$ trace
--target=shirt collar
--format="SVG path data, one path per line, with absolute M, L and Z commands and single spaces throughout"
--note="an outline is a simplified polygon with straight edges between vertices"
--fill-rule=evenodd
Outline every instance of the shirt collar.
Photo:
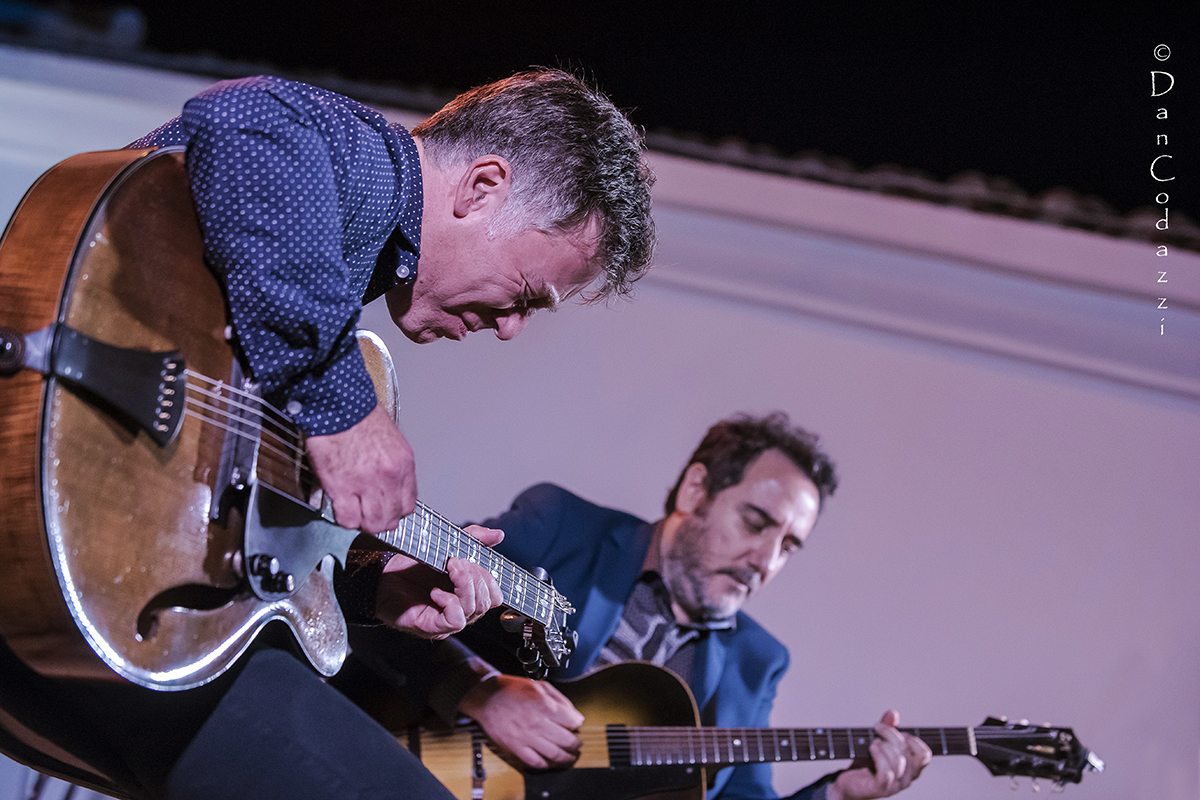
M 420 251 L 423 204 L 423 183 L 419 155 L 413 136 L 399 123 L 390 123 L 389 128 L 395 135 L 398 146 L 391 149 L 398 175 L 399 222 L 379 253 L 374 270 L 364 297 L 364 303 L 379 297 L 398 285 L 409 285 L 416 281 Z

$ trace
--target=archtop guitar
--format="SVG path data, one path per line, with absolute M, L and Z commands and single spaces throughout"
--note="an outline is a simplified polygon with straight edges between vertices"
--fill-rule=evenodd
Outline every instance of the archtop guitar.
M 305 457 L 303 436 L 286 414 L 265 404 L 244 377 L 233 346 L 221 284 L 207 266 L 180 148 L 87 153 L 67 159 L 44 174 L 25 196 L 0 242 L 0 478 L 0 556 L 6 572 L 0 596 L 0 634 L 19 657 L 42 674 L 71 677 L 121 677 L 152 689 L 177 690 L 204 684 L 232 664 L 266 624 L 276 619 L 289 626 L 301 650 L 322 675 L 335 674 L 346 656 L 346 626 L 333 592 L 333 571 L 360 533 L 336 526 Z M 442 572 L 449 557 L 464 557 L 492 571 L 531 649 L 551 667 L 565 662 L 573 642 L 565 621 L 571 605 L 552 586 L 482 545 L 421 503 L 416 512 L 372 545 L 400 551 Z M 389 356 L 376 336 L 358 338 L 382 403 L 396 411 L 396 380 Z

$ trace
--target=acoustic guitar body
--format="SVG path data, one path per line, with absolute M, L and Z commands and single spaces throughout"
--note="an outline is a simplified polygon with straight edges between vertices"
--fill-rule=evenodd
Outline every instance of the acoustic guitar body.
M 236 510 L 217 523 L 211 517 L 230 395 L 223 393 L 235 363 L 226 333 L 227 313 L 220 283 L 206 265 L 181 151 L 166 150 L 87 153 L 68 159 L 46 173 L 27 193 L 0 243 L 0 324 L 27 336 L 57 322 L 102 343 L 135 350 L 180 352 L 187 369 L 187 412 L 175 437 L 162 446 L 86 391 L 29 369 L 0 377 L 0 547 L 6 577 L 0 597 L 0 635 L 20 658 L 42 674 L 75 678 L 120 677 L 154 689 L 184 689 L 208 682 L 231 664 L 266 623 L 277 618 L 290 625 L 307 656 L 325 675 L 336 671 L 345 655 L 345 628 L 333 594 L 331 557 L 288 599 L 266 602 L 247 590 L 237 570 L 243 523 Z M 276 482 L 299 481 L 298 475 L 282 475 Z
M 494 754 L 477 728 L 464 727 L 445 732 L 421 730 L 400 741 L 418 752 L 423 763 L 458 799 L 469 800 L 472 796 L 474 749 L 480 752 L 484 773 L 482 781 L 483 800 L 704 800 L 707 770 L 698 764 L 625 765 L 614 762 L 605 733 L 606 726 L 697 726 L 698 712 L 689 688 L 672 673 L 649 664 L 633 663 L 611 666 L 575 680 L 556 684 L 586 719 L 580 758 L 570 770 L 519 773 Z

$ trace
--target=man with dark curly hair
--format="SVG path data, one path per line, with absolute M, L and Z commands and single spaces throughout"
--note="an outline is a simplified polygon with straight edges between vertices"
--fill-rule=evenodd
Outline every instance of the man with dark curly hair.
M 546 568 L 558 588 L 580 608 L 570 621 L 580 638 L 568 669 L 552 677 L 571 678 L 608 664 L 637 660 L 667 667 L 689 684 L 705 725 L 733 728 L 766 728 L 776 688 L 790 661 L 786 648 L 740 609 L 745 601 L 776 576 L 805 543 L 825 501 L 838 485 L 833 464 L 817 445 L 817 436 L 791 425 L 786 415 L 778 413 L 762 417 L 736 416 L 713 425 L 688 462 L 665 501 L 665 517 L 652 524 L 624 512 L 597 506 L 557 486 L 542 483 L 519 494 L 508 511 L 484 524 L 504 529 L 507 538 L 496 548 L 522 566 Z M 443 671 L 429 688 L 430 705 L 444 717 L 459 711 L 477 721 L 509 761 L 534 768 L 564 767 L 579 755 L 581 715 L 552 684 L 499 673 L 474 655 L 462 650 L 453 669 Z M 868 757 L 797 792 L 793 800 L 861 800 L 889 796 L 909 786 L 931 758 L 930 749 L 920 739 L 897 731 L 897 713 L 888 710 L 876 726 Z M 736 800 L 773 798 L 770 763 L 740 765 L 720 771 L 709 797 Z M 497 634 L 476 626 L 461 636 L 477 653 L 511 670 L 511 651 Z

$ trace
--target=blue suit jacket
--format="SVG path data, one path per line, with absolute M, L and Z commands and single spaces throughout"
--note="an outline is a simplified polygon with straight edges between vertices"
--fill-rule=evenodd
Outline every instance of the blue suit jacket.
M 578 610 L 568 620 L 580 639 L 567 669 L 556 671 L 555 678 L 574 678 L 590 670 L 600 650 L 615 631 L 628 598 L 641 572 L 654 526 L 627 513 L 597 506 L 551 484 L 538 484 L 519 495 L 508 512 L 483 524 L 504 530 L 505 539 L 496 549 L 524 568 L 545 568 L 556 586 Z M 726 727 L 767 727 L 777 685 L 789 665 L 788 650 L 748 615 L 738 612 L 735 630 L 714 631 L 699 645 L 690 686 L 700 709 L 702 724 Z M 756 800 L 777 797 L 772 787 L 770 764 L 756 764 L 722 770 L 709 797 L 725 800 Z M 818 800 L 824 796 L 823 786 L 828 776 L 791 796 L 797 800 Z

